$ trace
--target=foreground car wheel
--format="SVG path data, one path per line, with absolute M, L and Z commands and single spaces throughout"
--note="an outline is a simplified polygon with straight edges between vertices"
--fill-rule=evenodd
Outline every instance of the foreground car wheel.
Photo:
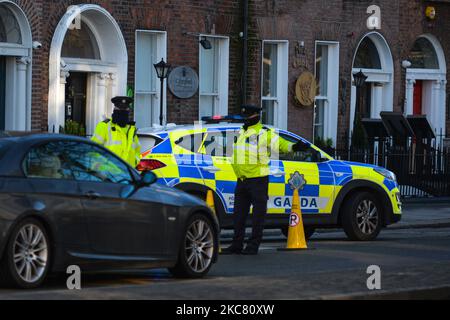
M 304 229 L 305 237 L 307 240 L 311 238 L 314 234 L 316 230 L 314 227 L 305 226 Z M 289 227 L 282 227 L 281 230 L 282 234 L 287 238 L 288 237 L 288 233 Z
M 354 194 L 344 206 L 342 214 L 342 225 L 347 236 L 350 240 L 361 241 L 368 241 L 376 239 L 380 232 L 382 227 L 383 210 L 379 202 L 373 194 L 366 192 Z
M 0 280 L 3 285 L 11 286 L 28 289 L 39 287 L 44 281 L 49 269 L 50 253 L 49 239 L 46 231 L 42 224 L 37 220 L 33 219 L 26 219 L 17 225 L 12 232 L 3 258 L 1 262 L 0 276 Z
M 190 218 L 184 233 L 183 241 L 180 250 L 177 265 L 173 268 L 169 269 L 170 272 L 177 277 L 198 278 L 205 276 L 211 267 L 213 259 L 215 247 L 215 242 L 214 230 L 211 221 L 204 215 L 197 214 Z

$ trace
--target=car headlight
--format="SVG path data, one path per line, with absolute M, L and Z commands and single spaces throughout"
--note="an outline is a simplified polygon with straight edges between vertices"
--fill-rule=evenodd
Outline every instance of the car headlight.
M 374 168 L 374 171 L 380 174 L 386 178 L 393 181 L 397 181 L 396 175 L 392 172 L 388 170 L 381 168 Z

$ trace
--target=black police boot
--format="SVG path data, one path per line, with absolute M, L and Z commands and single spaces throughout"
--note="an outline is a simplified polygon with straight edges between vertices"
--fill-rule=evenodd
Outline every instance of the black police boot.
M 220 254 L 224 255 L 241 254 L 242 252 L 242 247 L 239 247 L 233 244 L 231 246 L 222 249 Z
M 250 244 L 246 246 L 246 247 L 242 252 L 243 255 L 257 255 L 259 250 L 259 247 L 255 245 Z

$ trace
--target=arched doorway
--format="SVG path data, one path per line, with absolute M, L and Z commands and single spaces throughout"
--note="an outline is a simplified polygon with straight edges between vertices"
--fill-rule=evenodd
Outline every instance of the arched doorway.
M 352 68 L 352 79 L 354 74 L 361 71 L 367 76 L 366 85 L 361 90 L 362 98 L 361 113 L 361 118 L 371 118 L 376 119 L 380 118 L 380 111 L 393 111 L 393 75 L 394 69 L 392 55 L 389 47 L 384 37 L 377 32 L 371 32 L 362 38 L 357 47 L 354 57 Z M 357 87 L 352 82 L 351 100 L 350 132 L 352 131 L 354 122 L 357 96 Z
M 97 123 L 110 115 L 112 111 L 110 99 L 117 95 L 125 95 L 126 91 L 128 63 L 128 58 L 126 44 L 117 22 L 106 10 L 97 5 L 84 4 L 70 7 L 57 26 L 52 42 L 50 51 L 49 98 L 49 131 L 58 132 L 60 127 L 64 127 L 66 120 L 73 120 L 85 126 L 88 135 L 92 134 Z
M 406 70 L 406 100 L 405 113 L 408 115 L 426 115 L 430 124 L 437 135 L 445 135 L 446 95 L 446 64 L 444 52 L 439 42 L 436 37 L 427 34 L 417 38 L 411 51 L 409 59 L 411 63 L 411 67 Z
M 31 88 L 32 38 L 31 29 L 25 14 L 18 5 L 10 1 L 0 1 L 0 130 L 29 130 L 31 126 Z

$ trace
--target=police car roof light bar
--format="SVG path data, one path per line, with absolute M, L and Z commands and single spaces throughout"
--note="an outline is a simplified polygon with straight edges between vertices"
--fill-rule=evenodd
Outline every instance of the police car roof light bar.
M 232 123 L 240 123 L 244 121 L 244 119 L 242 116 L 238 115 L 226 115 L 228 116 L 214 115 L 216 116 L 212 116 L 202 117 L 202 121 L 206 122 L 207 123 L 219 123 L 223 122 Z

